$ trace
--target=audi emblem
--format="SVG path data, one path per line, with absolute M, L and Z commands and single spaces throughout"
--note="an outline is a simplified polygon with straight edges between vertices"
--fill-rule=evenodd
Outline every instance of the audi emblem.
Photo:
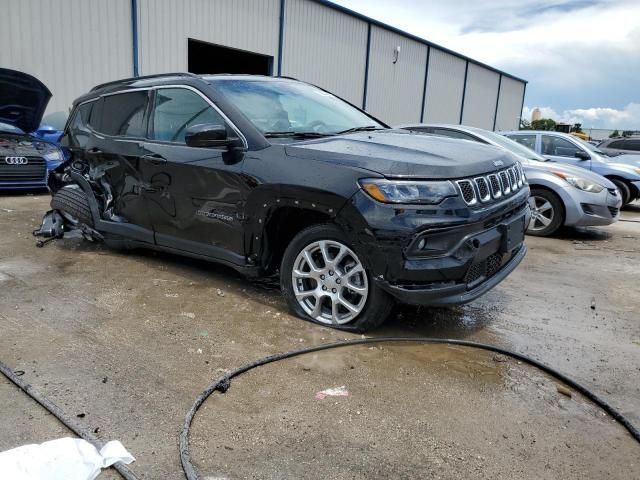
M 15 156 L 11 157 L 7 156 L 6 158 L 5 156 L 5 163 L 9 165 L 23 165 L 28 164 L 28 159 L 25 157 L 19 157 Z

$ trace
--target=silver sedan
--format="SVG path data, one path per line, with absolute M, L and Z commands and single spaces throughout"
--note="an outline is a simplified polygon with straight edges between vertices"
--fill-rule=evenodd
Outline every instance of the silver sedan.
M 600 226 L 612 224 L 618 220 L 622 200 L 618 194 L 615 185 L 605 178 L 587 170 L 550 161 L 522 145 L 503 136 L 487 130 L 459 125 L 415 124 L 397 127 L 415 132 L 443 136 L 493 145 L 513 153 L 522 164 L 531 189 L 530 204 L 532 215 L 527 234 L 546 236 L 551 235 L 562 226 Z

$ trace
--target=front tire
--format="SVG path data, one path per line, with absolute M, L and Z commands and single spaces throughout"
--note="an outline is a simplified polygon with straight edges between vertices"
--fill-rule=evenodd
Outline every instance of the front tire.
M 291 311 L 301 318 L 326 326 L 348 331 L 363 332 L 382 324 L 389 314 L 393 305 L 393 299 L 375 284 L 361 259 L 338 226 L 323 224 L 306 228 L 295 236 L 288 246 L 284 254 L 280 271 L 280 279 L 282 291 Z
M 613 178 L 609 179 L 616 187 L 622 200 L 622 207 L 626 206 L 631 200 L 631 192 L 629 187 L 624 181 L 617 179 Z
M 84 224 L 90 227 L 94 225 L 88 198 L 84 191 L 77 185 L 67 185 L 56 192 L 53 196 L 50 204 L 52 209 L 57 210 L 69 221 L 74 224 Z
M 562 201 L 557 195 L 547 190 L 532 188 L 529 199 L 529 204 L 532 216 L 526 233 L 530 235 L 539 236 L 549 236 L 556 232 L 562 224 L 564 219 Z

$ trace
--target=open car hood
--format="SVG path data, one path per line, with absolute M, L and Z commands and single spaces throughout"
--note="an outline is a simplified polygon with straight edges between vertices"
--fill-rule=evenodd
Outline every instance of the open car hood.
M 38 128 L 45 110 L 52 94 L 44 84 L 31 75 L 18 71 L 0 68 L 0 121 L 18 128 L 27 133 L 32 132 Z

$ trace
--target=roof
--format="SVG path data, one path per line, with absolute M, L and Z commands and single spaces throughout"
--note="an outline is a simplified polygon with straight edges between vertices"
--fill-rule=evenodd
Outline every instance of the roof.
M 369 23 L 393 32 L 428 46 L 438 49 L 474 64 L 500 74 L 504 76 L 527 84 L 528 81 L 501 70 L 457 52 L 425 39 L 409 33 L 385 23 L 372 18 L 327 0 L 312 0 L 327 7 L 341 12 Z

